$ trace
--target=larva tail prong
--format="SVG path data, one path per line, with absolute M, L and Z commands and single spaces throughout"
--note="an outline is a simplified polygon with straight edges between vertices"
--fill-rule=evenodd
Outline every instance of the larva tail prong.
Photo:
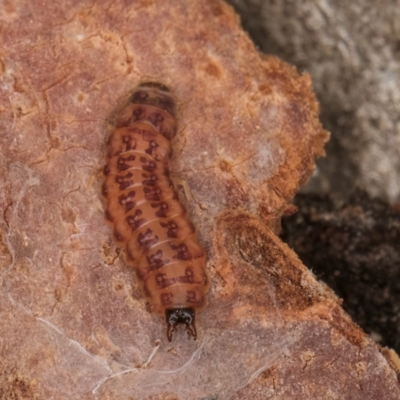
M 174 309 L 167 309 L 165 312 L 167 324 L 167 338 L 171 343 L 172 338 L 172 334 L 175 330 L 178 324 L 185 324 L 187 329 L 188 337 L 192 336 L 194 340 L 196 340 L 197 334 L 195 324 L 195 314 L 194 309 L 190 308 L 176 308 Z
M 187 332 L 189 337 L 192 336 L 195 341 L 197 337 L 196 325 L 195 327 L 194 319 L 194 315 L 193 313 L 193 318 L 191 322 L 190 323 L 186 323 Z
M 176 325 L 171 325 L 173 324 L 168 323 L 167 332 L 167 337 L 169 342 L 173 341 L 172 340 L 172 334 L 175 330 L 176 329 Z

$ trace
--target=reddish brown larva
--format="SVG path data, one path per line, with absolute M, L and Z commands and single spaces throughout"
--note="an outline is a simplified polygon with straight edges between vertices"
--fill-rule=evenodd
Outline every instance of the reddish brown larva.
M 153 309 L 156 313 L 165 313 L 168 326 L 167 335 L 169 342 L 177 324 L 184 323 L 187 328 L 188 335 L 196 338 L 195 311 L 204 307 L 208 281 L 205 269 L 205 253 L 197 241 L 194 227 L 188 219 L 185 209 L 181 204 L 170 180 L 167 164 L 171 151 L 170 141 L 176 133 L 175 103 L 167 87 L 157 83 L 143 83 L 135 90 L 128 103 L 118 115 L 115 129 L 108 142 L 107 163 L 104 169 L 105 178 L 103 193 L 107 202 L 106 217 L 114 225 L 114 237 L 125 245 L 127 261 L 135 267 L 138 278 L 143 282 L 144 290 L 151 302 Z

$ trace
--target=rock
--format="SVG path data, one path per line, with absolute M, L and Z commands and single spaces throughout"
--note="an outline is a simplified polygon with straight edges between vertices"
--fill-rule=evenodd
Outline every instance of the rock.
M 307 0 L 303 1 L 283 0 L 228 0 L 240 13 L 243 25 L 260 49 L 296 66 L 311 75 L 316 94 L 321 106 L 321 122 L 331 133 L 331 139 L 326 148 L 327 157 L 319 162 L 318 172 L 308 186 L 307 191 L 326 191 L 346 198 L 351 187 L 360 186 L 374 197 L 378 197 L 396 203 L 400 198 L 400 126 L 398 122 L 400 89 L 399 58 L 400 9 L 389 0 L 380 1 L 378 8 L 373 0 L 338 1 L 332 2 Z
M 312 172 L 315 158 L 322 155 L 327 136 L 318 120 L 318 107 L 310 87 L 310 79 L 276 58 L 260 55 L 241 28 L 232 9 L 221 2 L 151 1 L 78 3 L 71 1 L 43 4 L 20 0 L 6 6 L 2 14 L 1 150 L 1 310 L 2 366 L 0 393 L 7 398 L 118 399 L 166 398 L 170 399 L 287 398 L 398 398 L 400 391 L 396 377 L 396 355 L 384 357 L 376 345 L 343 312 L 335 295 L 303 266 L 295 254 L 277 236 L 281 214 L 290 212 L 290 200 Z M 111 131 L 107 122 L 139 82 L 151 80 L 166 84 L 179 102 L 178 129 L 169 170 L 208 257 L 207 268 L 211 282 L 208 308 L 197 317 L 198 340 L 189 340 L 181 328 L 169 344 L 164 319 L 152 313 L 133 270 L 127 267 L 122 250 L 114 245 L 111 228 L 105 224 L 101 190 L 106 141 Z

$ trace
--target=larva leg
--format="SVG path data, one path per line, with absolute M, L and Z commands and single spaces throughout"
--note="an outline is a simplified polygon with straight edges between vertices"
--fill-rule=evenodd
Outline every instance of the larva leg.
M 180 186 L 181 186 L 184 192 L 184 194 L 186 198 L 189 202 L 193 202 L 194 198 L 192 194 L 189 186 L 187 182 L 184 180 L 174 177 L 175 178 L 171 178 L 173 182 L 175 187 Z
M 197 334 L 195 324 L 195 314 L 193 308 L 175 308 L 173 309 L 167 309 L 165 313 L 166 317 L 167 325 L 167 339 L 171 342 L 172 338 L 172 334 L 176 329 L 177 324 L 185 324 L 189 338 L 191 335 L 195 341 L 197 337 Z

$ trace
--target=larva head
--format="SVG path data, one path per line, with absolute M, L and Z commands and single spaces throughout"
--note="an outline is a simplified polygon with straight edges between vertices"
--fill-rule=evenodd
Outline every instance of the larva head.
M 118 111 L 114 121 L 117 128 L 128 127 L 140 123 L 144 123 L 152 126 L 169 140 L 176 134 L 176 117 L 175 119 L 176 109 L 175 102 L 168 88 L 160 83 L 152 82 L 147 82 L 139 85 L 131 95 L 124 107 Z
M 177 324 L 185 324 L 189 338 L 191 335 L 196 340 L 197 334 L 195 324 L 195 311 L 191 308 L 176 308 L 174 309 L 167 309 L 165 313 L 168 326 L 167 327 L 167 339 L 171 342 L 172 338 L 172 334 L 176 329 Z
M 172 116 L 175 117 L 176 112 L 175 107 L 175 102 L 172 97 L 169 90 L 165 85 L 155 82 L 147 82 L 139 85 L 135 92 L 131 95 L 130 99 L 130 103 L 135 104 L 145 104 L 153 106 L 161 109 L 167 112 Z

